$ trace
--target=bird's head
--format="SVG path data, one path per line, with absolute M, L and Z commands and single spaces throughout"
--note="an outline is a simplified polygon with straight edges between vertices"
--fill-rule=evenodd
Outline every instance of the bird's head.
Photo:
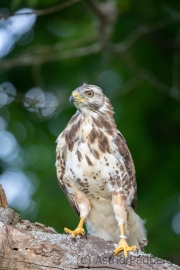
M 102 89 L 99 87 L 94 85 L 84 84 L 82 86 L 75 89 L 72 93 L 69 100 L 74 103 L 78 110 L 82 112 L 87 112 L 87 113 L 91 111 L 96 112 L 100 112 L 104 114 L 106 114 L 108 109 L 109 112 L 110 110 L 112 114 L 113 112 L 112 107 L 110 102 L 108 98 L 104 95 Z

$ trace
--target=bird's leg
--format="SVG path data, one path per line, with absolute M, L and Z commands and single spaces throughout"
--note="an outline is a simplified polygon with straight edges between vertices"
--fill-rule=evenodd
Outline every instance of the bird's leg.
M 84 228 L 83 230 L 83 225 L 85 220 L 89 213 L 91 208 L 91 205 L 89 200 L 86 196 L 86 195 L 81 192 L 82 191 L 76 190 L 75 197 L 76 203 L 78 206 L 79 213 L 81 218 L 80 217 L 80 221 L 76 229 L 74 230 L 73 231 L 67 228 L 64 228 L 65 232 L 69 234 L 71 234 L 72 238 L 75 240 L 76 235 L 81 235 L 86 236 L 86 240 L 87 238 Z
M 124 251 L 124 255 L 126 259 L 128 256 L 127 257 L 127 252 L 131 251 L 136 250 L 136 248 L 138 247 L 134 246 L 129 247 L 126 240 L 128 238 L 125 236 L 124 229 L 124 224 L 120 225 L 120 240 L 118 246 L 114 251 L 113 255 L 115 256 L 116 255 L 121 251 Z
M 81 235 L 86 236 L 86 234 L 84 228 L 83 229 L 84 219 L 85 219 L 84 216 L 82 216 L 78 225 L 76 229 L 73 231 L 67 228 L 64 228 L 64 231 L 69 234 L 71 234 L 71 236 L 74 240 L 76 235 Z

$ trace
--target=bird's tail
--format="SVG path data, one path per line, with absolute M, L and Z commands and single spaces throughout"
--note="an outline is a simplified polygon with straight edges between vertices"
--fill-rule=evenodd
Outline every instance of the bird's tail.
M 146 231 L 144 227 L 144 225 L 145 221 L 144 221 L 136 214 L 132 208 L 131 207 L 129 214 L 129 235 L 127 241 L 130 246 L 132 245 L 136 245 L 138 249 L 140 249 L 144 246 L 146 246 L 148 242 L 146 236 Z

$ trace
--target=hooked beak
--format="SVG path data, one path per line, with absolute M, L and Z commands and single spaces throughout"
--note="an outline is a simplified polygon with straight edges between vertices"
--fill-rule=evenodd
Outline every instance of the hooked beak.
M 84 99 L 81 98 L 77 96 L 79 95 L 77 91 L 75 91 L 75 93 L 74 91 L 70 97 L 69 101 L 73 103 L 75 101 L 80 101 Z
M 69 100 L 72 104 L 75 100 L 74 96 L 72 94 L 69 99 Z

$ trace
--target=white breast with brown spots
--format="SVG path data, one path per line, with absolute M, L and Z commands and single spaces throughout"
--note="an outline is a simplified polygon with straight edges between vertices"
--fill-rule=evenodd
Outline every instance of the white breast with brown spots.
M 111 179 L 117 179 L 120 184 L 123 175 L 124 171 L 120 170 L 120 166 L 124 169 L 124 164 L 122 159 L 119 155 L 118 157 L 113 153 L 103 152 L 99 149 L 97 139 L 90 145 L 89 137 L 94 126 L 93 120 L 90 116 L 84 118 L 82 114 L 81 119 L 81 124 L 78 131 L 73 139 L 74 139 L 73 150 L 64 145 L 65 147 L 66 156 L 65 173 L 63 179 L 69 193 L 75 195 L 76 191 L 79 190 L 83 192 L 90 202 L 91 206 L 90 212 L 86 219 L 86 224 L 88 231 L 91 235 L 99 236 L 106 240 L 110 240 L 118 243 L 119 235 L 118 223 L 115 218 L 111 202 L 112 198 L 111 192 L 115 189 L 111 184 Z M 113 138 L 111 135 L 106 134 L 110 145 Z M 121 191 L 123 186 L 119 185 L 119 187 L 116 186 L 116 191 Z M 58 140 L 63 144 L 63 140 L 59 136 Z M 133 189 L 131 192 L 133 197 Z M 65 145 L 65 138 L 64 143 Z

